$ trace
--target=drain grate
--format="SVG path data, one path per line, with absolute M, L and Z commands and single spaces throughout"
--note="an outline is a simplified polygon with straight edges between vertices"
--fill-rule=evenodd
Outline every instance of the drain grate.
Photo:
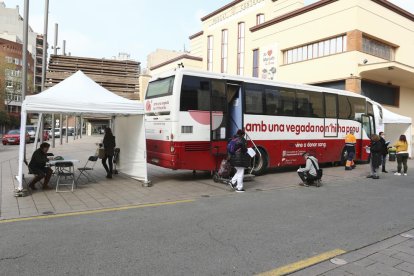
M 201 197 L 210 197 L 210 195 L 201 195 Z

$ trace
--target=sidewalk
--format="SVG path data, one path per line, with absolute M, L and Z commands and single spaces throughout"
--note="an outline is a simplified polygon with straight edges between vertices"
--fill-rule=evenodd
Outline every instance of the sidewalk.
M 115 175 L 113 179 L 104 178 L 106 174 L 99 159 L 93 173 L 98 182 L 84 184 L 81 180 L 77 188 L 72 192 L 57 193 L 53 190 L 44 191 L 40 189 L 33 192 L 30 196 L 14 198 L 13 191 L 18 185 L 15 176 L 18 170 L 18 162 L 17 158 L 18 146 L 6 146 L 7 152 L 2 153 L 0 164 L 0 220 L 5 219 L 64 213 L 79 211 L 84 211 L 133 205 L 166 202 L 212 196 L 235 195 L 227 185 L 220 183 L 215 183 L 209 173 L 198 171 L 194 177 L 191 171 L 175 171 L 161 168 L 148 164 L 149 178 L 152 182 L 153 187 L 143 187 L 141 182 L 134 180 L 123 174 Z M 256 178 L 252 181 L 245 183 L 246 192 L 252 192 L 276 189 L 303 188 L 298 186 L 299 179 L 295 171 L 273 173 L 271 170 L 268 174 Z M 82 167 L 89 156 L 95 154 L 96 143 L 101 141 L 102 136 L 89 136 L 75 140 L 71 137 L 68 144 L 59 145 L 59 140 L 56 141 L 56 147 L 49 150 L 57 155 L 68 155 L 82 161 L 75 167 Z M 365 177 L 368 172 L 368 165 L 358 165 L 357 169 L 352 171 L 345 171 L 343 167 L 329 167 L 324 169 L 323 185 L 335 186 L 348 182 L 357 182 L 374 181 Z M 31 155 L 33 144 L 28 144 L 27 149 L 27 159 Z M 395 162 L 390 162 L 388 167 L 390 171 L 396 166 Z M 24 166 L 24 172 L 30 182 L 32 175 L 27 175 L 27 171 Z M 50 186 L 55 186 L 56 179 L 51 178 Z M 384 178 L 393 178 L 392 172 L 384 176 Z M 409 160 L 409 167 L 412 167 L 413 160 Z
M 287 274 L 293 276 L 314 276 L 318 275 L 325 276 L 354 275 L 368 276 L 375 275 L 384 275 L 397 276 L 414 275 L 414 230 L 409 231 L 401 234 L 362 248 L 357 250 L 340 255 L 334 258 L 317 264 L 294 273 Z

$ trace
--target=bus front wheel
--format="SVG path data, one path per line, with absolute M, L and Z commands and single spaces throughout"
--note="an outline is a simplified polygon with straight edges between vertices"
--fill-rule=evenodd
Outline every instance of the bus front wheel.
M 260 150 L 260 155 L 257 151 L 256 154 L 252 160 L 252 164 L 253 168 L 252 173 L 255 175 L 260 175 L 264 174 L 268 166 L 268 158 L 267 154 L 264 149 L 258 148 L 259 152 Z

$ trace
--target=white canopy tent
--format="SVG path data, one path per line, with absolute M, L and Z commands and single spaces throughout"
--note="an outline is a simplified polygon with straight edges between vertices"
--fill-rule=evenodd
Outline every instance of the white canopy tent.
M 398 140 L 401 134 L 405 135 L 407 139 L 409 156 L 412 157 L 412 118 L 397 114 L 389 110 L 382 108 L 383 112 L 383 119 L 382 121 L 384 128 L 383 128 L 386 136 L 386 140 L 391 142 L 391 146 Z
M 58 84 L 36 95 L 26 97 L 22 104 L 21 117 L 20 141 L 24 141 L 26 127 L 27 113 L 55 113 L 71 115 L 103 115 L 115 117 L 115 126 L 113 131 L 116 138 L 117 147 L 121 150 L 119 162 L 117 166 L 123 173 L 127 174 L 136 179 L 146 182 L 148 182 L 146 157 L 146 149 L 144 119 L 144 111 L 142 103 L 126 99 L 111 92 L 96 83 L 82 72 L 78 71 Z M 24 151 L 24 143 L 20 143 L 19 154 L 19 169 L 18 174 L 19 190 L 23 190 L 22 177 L 23 173 Z

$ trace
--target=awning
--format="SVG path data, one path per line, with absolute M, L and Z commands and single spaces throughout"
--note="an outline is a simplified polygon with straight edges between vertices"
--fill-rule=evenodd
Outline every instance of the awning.
M 359 64 L 359 75 L 360 77 L 383 83 L 386 83 L 398 86 L 410 88 L 414 88 L 414 82 L 412 81 L 414 78 L 414 67 L 409 66 L 398 62 L 379 62 L 381 63 L 365 64 Z

